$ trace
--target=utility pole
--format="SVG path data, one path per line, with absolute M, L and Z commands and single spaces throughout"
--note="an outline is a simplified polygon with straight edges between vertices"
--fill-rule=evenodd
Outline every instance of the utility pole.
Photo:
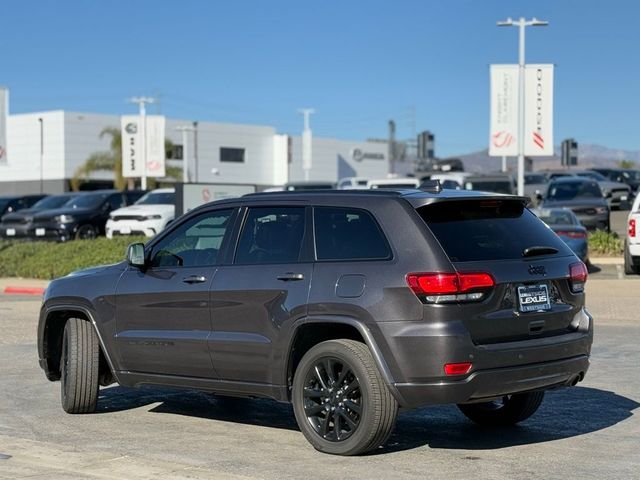
M 525 131 L 525 29 L 528 26 L 547 26 L 549 22 L 539 20 L 535 18 L 527 21 L 523 16 L 516 21 L 509 17 L 507 20 L 497 22 L 497 26 L 517 26 L 519 29 L 519 82 L 518 105 L 518 152 L 517 177 L 518 195 L 524 196 L 524 177 L 525 163 L 524 159 Z
M 193 121 L 192 123 L 194 131 L 194 180 L 197 184 L 198 180 L 199 163 L 198 144 L 198 121 Z
M 142 129 L 141 136 L 143 140 L 143 171 L 141 179 L 141 190 L 147 190 L 147 177 L 146 173 L 147 167 L 147 142 L 146 119 L 146 104 L 154 104 L 157 100 L 152 97 L 132 97 L 127 100 L 129 103 L 138 104 L 139 108 L 139 114 L 141 118 L 141 123 Z
M 302 108 L 297 111 L 302 114 L 304 119 L 304 126 L 302 138 L 302 164 L 304 172 L 305 181 L 309 181 L 310 171 L 312 167 L 312 133 L 310 127 L 310 115 L 316 112 L 311 108 Z
M 44 190 L 43 168 L 44 152 L 44 121 L 42 117 L 38 118 L 40 130 L 40 193 L 43 194 Z
M 389 169 L 389 174 L 394 176 L 395 172 L 396 152 L 396 140 L 395 142 L 396 126 L 395 121 L 389 119 L 388 126 L 388 147 Z
M 195 127 L 188 125 L 181 125 L 183 126 L 178 126 L 174 129 L 182 132 L 182 142 L 183 146 L 182 150 L 183 164 L 183 183 L 189 182 L 188 165 L 188 132 L 195 132 Z

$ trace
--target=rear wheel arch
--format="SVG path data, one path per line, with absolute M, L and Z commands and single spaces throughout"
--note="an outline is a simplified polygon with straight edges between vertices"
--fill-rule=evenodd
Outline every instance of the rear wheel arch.
M 317 318 L 306 318 L 293 327 L 294 331 L 291 337 L 285 360 L 286 364 L 286 382 L 288 399 L 291 400 L 291 389 L 295 372 L 304 354 L 319 343 L 329 340 L 347 339 L 357 341 L 367 346 L 383 378 L 395 397 L 400 400 L 400 396 L 393 386 L 394 382 L 386 362 L 371 333 L 367 327 L 356 319 L 345 317 L 339 319 Z
M 108 385 L 116 381 L 110 360 L 105 353 L 101 338 L 89 313 L 83 309 L 74 307 L 63 307 L 65 308 L 54 309 L 48 312 L 44 324 L 42 335 L 42 354 L 46 362 L 45 367 L 45 372 L 48 379 L 52 381 L 58 381 L 61 377 L 60 362 L 62 354 L 62 346 L 64 331 L 66 325 L 69 319 L 74 318 L 80 319 L 89 323 L 96 333 L 99 340 L 100 360 L 100 383 L 104 386 Z

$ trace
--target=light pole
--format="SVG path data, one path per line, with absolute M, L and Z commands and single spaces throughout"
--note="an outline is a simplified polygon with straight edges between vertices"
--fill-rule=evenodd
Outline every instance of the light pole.
M 38 118 L 40 130 L 40 193 L 42 194 L 44 193 L 43 182 L 43 170 L 44 148 L 44 134 L 43 117 Z
M 139 114 L 141 118 L 142 135 L 143 143 L 143 167 L 141 181 L 141 189 L 146 191 L 147 187 L 147 146 L 146 111 L 146 103 L 152 104 L 156 102 L 156 98 L 146 97 L 132 97 L 127 101 L 130 103 L 139 104 Z
M 524 127 L 525 119 L 525 28 L 528 26 L 547 26 L 549 22 L 539 20 L 535 18 L 528 20 L 521 16 L 518 20 L 513 20 L 510 16 L 507 20 L 497 22 L 497 26 L 517 26 L 519 29 L 519 79 L 518 102 L 518 144 L 517 183 L 518 195 L 524 196 L 524 165 L 525 125 Z
M 183 126 L 178 126 L 174 129 L 182 132 L 182 141 L 183 147 L 182 151 L 183 163 L 183 183 L 187 183 L 189 181 L 188 166 L 188 137 L 187 139 L 188 132 L 194 132 L 195 128 L 191 126 L 187 125 L 181 125 Z
M 302 159 L 305 181 L 309 181 L 310 170 L 312 166 L 312 133 L 310 127 L 310 115 L 316 112 L 311 108 L 303 108 L 298 110 L 299 113 L 303 114 L 304 120 L 304 126 L 302 140 Z

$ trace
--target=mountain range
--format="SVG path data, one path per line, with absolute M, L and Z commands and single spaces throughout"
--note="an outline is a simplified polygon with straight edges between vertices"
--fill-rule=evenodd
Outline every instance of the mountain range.
M 578 144 L 578 168 L 605 167 L 617 167 L 620 161 L 625 160 L 635 162 L 635 168 L 640 168 L 640 150 L 633 151 L 609 148 L 604 146 L 593 144 Z M 475 172 L 500 171 L 502 162 L 501 157 L 489 157 L 487 149 L 476 152 L 457 156 L 464 164 L 465 170 Z M 533 170 L 555 169 L 561 168 L 560 157 L 560 146 L 556 146 L 554 156 L 538 157 L 533 157 Z M 515 170 L 517 161 L 515 157 L 508 157 L 508 170 Z

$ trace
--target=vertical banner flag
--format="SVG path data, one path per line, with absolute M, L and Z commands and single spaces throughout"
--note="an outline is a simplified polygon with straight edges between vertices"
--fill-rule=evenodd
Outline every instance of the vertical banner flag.
M 142 120 L 141 116 L 132 116 L 121 116 L 122 156 L 122 174 L 124 178 L 135 177 L 141 177 L 143 174 L 144 145 L 142 133 L 143 128 L 141 124 Z
M 554 155 L 553 130 L 553 64 L 528 64 L 525 68 L 525 137 L 524 154 L 528 156 L 550 156 Z
M 524 102 L 525 114 L 524 129 L 525 133 L 524 144 L 524 156 L 550 156 L 554 154 L 553 141 L 553 64 L 530 64 L 525 66 L 525 97 Z M 519 91 L 518 80 L 519 66 L 515 65 L 491 65 L 491 104 L 490 139 L 489 156 L 518 156 L 518 95 Z
M 146 174 L 149 177 L 165 177 L 165 116 L 150 115 L 146 117 L 146 123 L 145 127 L 147 140 L 146 144 L 147 154 L 146 159 L 147 163 Z
M 142 117 L 137 115 L 121 116 L 122 148 L 122 172 L 125 177 L 165 177 L 165 150 L 164 146 L 165 134 L 165 117 L 152 115 Z M 145 157 L 146 159 L 146 173 L 144 167 Z
M 491 97 L 490 143 L 489 156 L 517 156 L 518 152 L 517 138 L 518 130 L 518 65 L 491 65 L 490 69 Z
M 8 113 L 9 93 L 7 89 L 0 87 L 0 164 L 7 163 L 7 125 Z

